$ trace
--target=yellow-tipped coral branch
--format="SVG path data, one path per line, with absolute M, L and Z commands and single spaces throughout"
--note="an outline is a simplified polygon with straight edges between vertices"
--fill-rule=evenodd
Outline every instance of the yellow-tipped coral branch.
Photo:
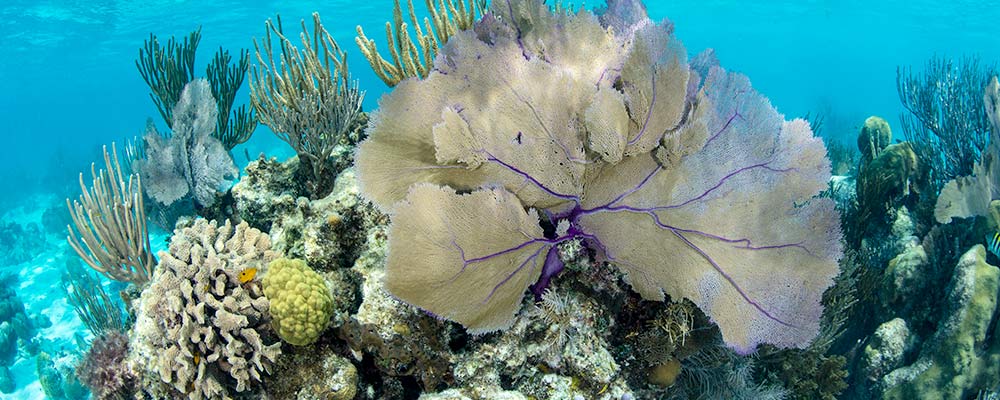
M 423 20 L 423 30 L 416 16 L 412 0 L 407 0 L 409 17 L 416 34 L 411 36 L 408 23 L 404 21 L 399 0 L 394 0 L 393 22 L 386 22 L 386 32 L 391 62 L 379 53 L 375 41 L 367 37 L 358 25 L 356 42 L 378 77 L 384 81 L 388 86 L 393 87 L 404 79 L 411 77 L 425 78 L 433 65 L 438 49 L 446 43 L 452 35 L 462 30 L 471 28 L 477 17 L 485 12 L 487 4 L 486 0 L 438 0 L 436 5 L 433 0 L 425 0 L 431 17 Z

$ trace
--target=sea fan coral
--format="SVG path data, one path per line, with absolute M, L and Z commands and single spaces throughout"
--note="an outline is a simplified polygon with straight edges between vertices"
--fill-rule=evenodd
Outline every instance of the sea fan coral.
M 824 148 L 804 120 L 787 121 L 739 74 L 726 72 L 705 56 L 689 66 L 683 46 L 673 36 L 670 24 L 653 24 L 636 1 L 612 1 L 601 19 L 587 12 L 552 11 L 538 0 L 497 1 L 474 29 L 453 36 L 425 80 L 405 80 L 380 102 L 366 141 L 359 147 L 357 167 L 363 194 L 392 215 L 386 282 L 388 290 L 401 299 L 444 318 L 460 322 L 474 333 L 510 327 L 527 287 L 539 292 L 562 267 L 555 245 L 570 240 L 583 240 L 599 257 L 624 271 L 631 286 L 646 299 L 689 298 L 718 324 L 728 345 L 744 353 L 764 342 L 787 346 L 805 346 L 818 332 L 821 293 L 832 283 L 840 253 L 838 219 L 832 200 L 814 197 L 826 187 L 830 174 Z
M 218 111 L 208 80 L 198 79 L 187 84 L 172 112 L 173 122 L 171 135 L 165 136 L 153 131 L 144 135 L 146 158 L 135 162 L 134 166 L 139 170 L 147 195 L 163 205 L 169 205 L 189 195 L 198 205 L 209 206 L 215 202 L 216 191 L 229 189 L 229 179 L 236 176 L 238 171 L 229 154 L 221 141 L 212 136 L 217 129 Z

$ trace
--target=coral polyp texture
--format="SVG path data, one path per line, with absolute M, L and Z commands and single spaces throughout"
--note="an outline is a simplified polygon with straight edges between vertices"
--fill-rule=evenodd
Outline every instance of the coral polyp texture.
M 746 354 L 763 342 L 786 346 L 804 346 L 818 333 L 822 293 L 832 282 L 841 253 L 838 217 L 831 199 L 815 197 L 826 187 L 831 171 L 824 146 L 804 120 L 785 121 L 763 96 L 753 90 L 747 77 L 718 68 L 712 57 L 698 57 L 690 64 L 669 23 L 654 24 L 637 1 L 612 1 L 602 15 L 549 8 L 537 0 L 496 1 L 473 29 L 455 34 L 441 52 L 427 78 L 405 80 L 383 99 L 357 155 L 357 170 L 363 194 L 392 216 L 385 286 L 394 296 L 441 317 L 460 322 L 475 334 L 510 327 L 529 287 L 537 296 L 563 268 L 556 245 L 581 239 L 599 259 L 622 270 L 633 289 L 649 300 L 689 298 L 717 323 L 728 346 Z
M 302 346 L 314 343 L 329 323 L 334 310 L 334 301 L 323 277 L 310 268 L 303 260 L 281 258 L 270 262 L 268 272 L 262 280 L 264 293 L 270 303 L 270 311 L 275 329 L 281 338 L 294 345 Z
M 259 384 L 280 353 L 280 345 L 267 328 L 269 303 L 260 286 L 259 278 L 248 280 L 240 279 L 241 273 L 253 268 L 266 271 L 266 264 L 278 256 L 270 250 L 270 241 L 266 234 L 243 223 L 234 226 L 228 221 L 221 226 L 199 218 L 191 226 L 176 228 L 168 252 L 160 252 L 160 261 L 150 285 L 143 293 L 137 308 L 137 318 L 131 345 L 134 350 L 132 362 L 136 370 L 142 371 L 143 386 L 156 391 L 157 398 L 219 399 L 233 397 L 232 392 L 248 392 Z

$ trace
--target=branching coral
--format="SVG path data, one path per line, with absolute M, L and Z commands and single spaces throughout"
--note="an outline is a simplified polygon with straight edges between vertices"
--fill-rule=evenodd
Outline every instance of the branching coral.
M 411 77 L 425 78 L 433 66 L 433 62 L 440 48 L 455 34 L 459 31 L 471 28 L 478 15 L 482 15 L 486 8 L 486 0 L 439 0 L 436 6 L 433 0 L 426 0 L 426 6 L 431 15 L 431 19 L 425 18 L 423 30 L 416 17 L 412 0 L 407 0 L 409 16 L 415 30 L 416 35 L 412 37 L 404 20 L 399 0 L 394 0 L 393 21 L 386 23 L 386 32 L 391 62 L 379 54 L 375 41 L 368 38 L 358 25 L 356 42 L 378 77 L 390 87 L 396 86 L 401 80 Z
M 172 36 L 163 46 L 155 35 L 151 33 L 149 38 L 139 50 L 139 56 L 136 61 L 136 66 L 140 74 L 151 90 L 150 96 L 166 124 L 172 127 L 173 120 L 172 113 L 174 107 L 179 100 L 182 92 L 187 83 L 194 79 L 194 63 L 198 45 L 201 39 L 201 31 L 199 29 L 192 32 L 179 43 Z
M 150 287 L 143 292 L 140 302 L 132 346 L 136 350 L 138 369 L 145 370 L 150 388 L 159 380 L 172 390 L 168 397 L 184 395 L 191 399 L 212 398 L 228 398 L 231 389 L 240 392 L 249 390 L 260 381 L 280 353 L 280 343 L 265 344 L 268 303 L 257 280 L 243 281 L 239 278 L 240 273 L 252 267 L 262 271 L 276 256 L 270 249 L 270 241 L 266 235 L 244 223 L 234 226 L 227 221 L 223 227 L 199 218 L 192 226 L 176 230 L 168 252 L 160 252 L 161 261 Z
M 93 179 L 89 189 L 84 183 L 82 172 L 80 176 L 81 197 L 71 204 L 66 200 L 74 224 L 67 227 L 69 234 L 67 239 L 74 250 L 90 267 L 111 279 L 142 284 L 149 280 L 156 262 L 151 250 L 147 230 L 141 178 L 137 175 L 124 176 L 114 144 L 110 154 L 104 149 L 105 169 L 97 171 L 92 164 L 91 170 Z
M 67 291 L 66 297 L 68 302 L 74 309 L 80 319 L 95 336 L 100 336 L 115 332 L 120 333 L 127 331 L 132 322 L 120 303 L 113 300 L 104 289 L 100 281 L 88 272 L 75 260 L 67 261 L 66 268 L 62 275 L 62 283 Z
M 259 64 L 252 68 L 250 86 L 251 104 L 257 112 L 261 122 L 271 128 L 278 137 L 286 142 L 296 151 L 303 166 L 311 167 L 309 179 L 313 186 L 313 198 L 325 197 L 332 185 L 332 178 L 338 171 L 332 171 L 332 158 L 338 146 L 347 143 L 351 139 L 348 135 L 361 114 L 361 105 L 364 95 L 350 79 L 347 67 L 346 54 L 322 25 L 319 14 L 314 13 L 312 36 L 302 20 L 302 50 L 298 49 L 284 34 L 280 17 L 274 22 L 267 20 L 265 38 L 259 43 L 255 40 L 256 56 Z M 271 34 L 277 37 L 280 54 L 276 58 Z
M 902 104 L 909 113 L 901 115 L 902 129 L 907 140 L 911 143 L 922 164 L 929 166 L 931 182 L 936 192 L 946 180 L 971 173 L 977 159 L 986 150 L 990 129 L 988 118 L 980 102 L 981 90 L 996 72 L 996 67 L 991 65 L 981 65 L 977 58 L 967 58 L 957 61 L 937 57 L 928 61 L 923 74 L 914 74 L 911 69 L 902 67 L 897 69 L 897 91 Z
M 671 34 L 670 26 L 652 24 L 635 3 L 610 5 L 605 27 L 590 13 L 555 12 L 535 0 L 498 1 L 473 30 L 456 33 L 425 80 L 406 80 L 382 100 L 366 140 L 359 148 L 357 168 L 364 195 L 393 215 L 385 285 L 395 296 L 439 316 L 462 323 L 473 333 L 508 328 L 528 287 L 539 292 L 562 267 L 556 245 L 580 238 L 602 259 L 624 271 L 631 286 L 646 299 L 689 298 L 718 324 L 728 345 L 746 353 L 762 342 L 804 347 L 817 333 L 821 311 L 820 296 L 838 270 L 840 232 L 833 200 L 813 197 L 826 187 L 830 175 L 824 147 L 802 120 L 787 122 L 740 74 L 729 73 L 708 61 L 688 65 L 683 47 Z
M 986 216 L 989 212 L 989 205 L 992 200 L 1000 199 L 1000 115 L 997 110 L 1000 105 L 1000 84 L 995 76 L 986 87 L 984 97 L 985 108 L 990 127 L 989 145 L 979 161 L 973 168 L 972 175 L 959 177 L 945 184 L 938 198 L 934 213 L 938 223 L 949 223 L 954 218 L 963 218 L 975 216 Z
M 150 96 L 167 125 L 172 128 L 174 123 L 173 112 L 186 85 L 195 78 L 194 69 L 195 57 L 201 37 L 200 28 L 192 32 L 179 43 L 172 36 L 163 46 L 155 35 L 151 34 L 140 50 L 136 65 L 141 75 L 151 90 Z M 220 47 L 207 67 L 206 76 L 211 85 L 213 97 L 219 110 L 216 127 L 213 136 L 222 142 L 227 150 L 247 141 L 251 136 L 257 125 L 253 110 L 243 105 L 231 113 L 235 96 L 242 84 L 249 66 L 249 53 L 246 49 L 239 52 L 240 57 L 237 63 L 231 65 L 232 57 L 228 51 Z

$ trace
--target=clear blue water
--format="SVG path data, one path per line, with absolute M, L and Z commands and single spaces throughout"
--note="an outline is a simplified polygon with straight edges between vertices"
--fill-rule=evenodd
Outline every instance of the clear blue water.
M 391 14 L 391 0 L 345 1 L 190 1 L 170 0 L 132 1 L 6 0 L 0 7 L 0 109 L 6 168 L 0 170 L 0 181 L 15 183 L 20 190 L 1 193 L 5 198 L 74 181 L 76 173 L 91 162 L 103 144 L 141 133 L 146 117 L 158 115 L 133 64 L 139 47 L 152 31 L 162 38 L 183 35 L 202 25 L 203 33 L 198 59 L 200 71 L 218 47 L 252 49 L 252 39 L 264 33 L 263 21 L 279 12 L 289 22 L 308 17 L 312 11 L 319 11 L 335 39 L 350 52 L 351 71 L 368 93 L 364 108 L 373 109 L 386 88 L 369 69 L 354 44 L 355 26 L 360 24 L 373 37 L 381 40 L 382 26 Z M 825 111 L 829 133 L 852 135 L 867 115 L 882 115 L 895 125 L 901 111 L 895 89 L 895 70 L 898 65 L 921 65 L 934 54 L 949 57 L 975 54 L 992 63 L 1000 59 L 1000 36 L 996 35 L 996 21 L 1000 19 L 1000 7 L 993 1 L 889 0 L 761 1 L 647 1 L 653 19 L 669 18 L 676 26 L 676 33 L 693 55 L 707 48 L 715 48 L 723 66 L 748 74 L 756 88 L 768 96 L 778 109 L 790 117 Z M 282 148 L 262 126 L 250 146 L 252 156 L 264 149 Z M 236 104 L 247 101 L 246 93 L 242 93 Z
M 162 124 L 134 63 L 139 47 L 152 31 L 161 38 L 182 36 L 201 25 L 203 34 L 196 70 L 202 71 L 219 45 L 231 50 L 253 47 L 252 39 L 264 35 L 264 21 L 279 12 L 288 26 L 318 10 L 334 38 L 350 53 L 351 71 L 367 93 L 364 108 L 372 111 L 388 88 L 373 74 L 354 43 L 355 27 L 360 24 L 371 37 L 382 40 L 383 24 L 391 15 L 391 0 L 341 1 L 313 1 L 54 0 L 50 1 L 4 0 L 0 6 L 0 135 L 4 156 L 0 176 L 0 214 L 6 219 L 38 219 L 38 210 L 22 207 L 38 194 L 54 194 L 56 200 L 77 190 L 77 174 L 97 159 L 102 145 L 141 133 L 148 116 Z M 1000 20 L 999 2 L 910 0 L 876 1 L 838 0 L 783 1 L 679 0 L 646 2 L 653 19 L 670 19 L 691 56 L 712 47 L 725 67 L 748 74 L 755 88 L 768 96 L 779 110 L 789 116 L 825 113 L 827 133 L 850 143 L 867 115 L 882 115 L 896 128 L 901 110 L 895 87 L 896 66 L 922 66 L 931 56 L 957 57 L 976 54 L 988 63 L 1000 62 L 1000 39 L 995 22 Z M 61 300 L 51 290 L 59 275 L 45 269 L 61 266 L 58 256 L 41 255 L 28 265 L 0 266 L 35 279 L 20 288 L 30 311 L 46 314 L 56 325 L 79 326 L 70 310 L 48 311 Z M 285 157 L 292 152 L 262 125 L 250 142 L 235 149 L 238 164 L 245 164 L 244 150 L 254 158 L 259 152 Z M 52 339 L 69 346 L 72 338 L 67 329 L 54 329 Z M 40 396 L 37 385 L 17 393 L 27 398 Z M 19 370 L 19 386 L 34 366 L 28 364 Z M 235 103 L 248 102 L 245 87 Z M 50 240 L 61 241 L 58 232 Z

